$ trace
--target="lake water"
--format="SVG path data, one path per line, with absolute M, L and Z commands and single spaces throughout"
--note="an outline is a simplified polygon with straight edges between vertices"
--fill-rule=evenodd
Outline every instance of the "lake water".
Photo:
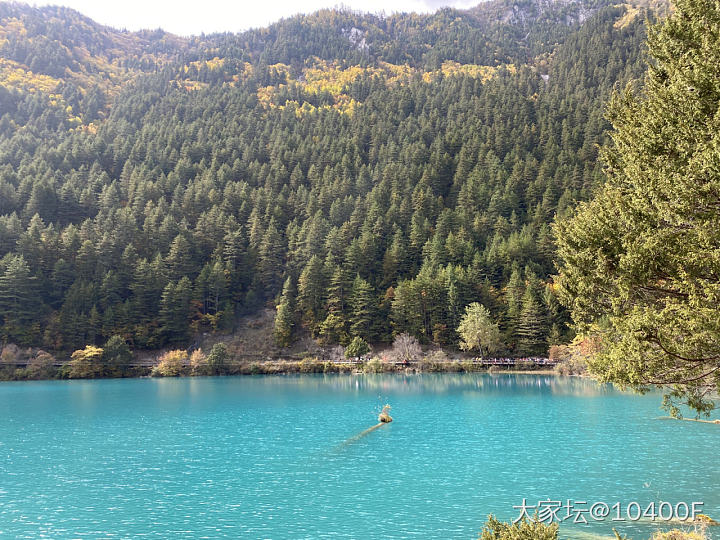
M 720 427 L 706 424 L 660 420 L 660 395 L 629 395 L 584 379 L 534 375 L 439 374 L 435 375 L 281 376 L 0 383 L 0 537 L 55 538 L 413 538 L 476 539 L 490 512 L 507 521 L 517 517 L 523 497 L 530 506 L 541 500 L 587 501 L 585 508 L 596 502 L 646 505 L 653 501 L 704 502 L 703 512 L 720 518 L 720 462 L 717 458 Z M 608 538 L 613 526 L 635 539 L 648 538 L 655 527 L 650 523 L 611 522 L 612 513 L 604 522 L 588 519 L 589 525 L 561 525 L 561 538 Z M 379 407 L 389 401 L 395 421 L 356 440 L 352 437 L 375 423 Z

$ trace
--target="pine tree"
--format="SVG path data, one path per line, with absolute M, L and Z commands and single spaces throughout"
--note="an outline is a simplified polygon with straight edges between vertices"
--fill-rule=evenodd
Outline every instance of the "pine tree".
M 270 223 L 260 244 L 259 248 L 258 277 L 264 296 L 275 296 L 282 283 L 282 275 L 284 264 L 284 247 L 282 239 L 274 223 Z
M 516 351 L 518 355 L 525 356 L 544 355 L 547 351 L 547 321 L 543 308 L 530 287 L 528 287 L 523 297 L 521 310 L 516 331 L 517 338 L 518 338 Z
M 160 304 L 160 321 L 162 325 L 162 330 L 168 342 L 172 344 L 179 344 L 185 342 L 189 336 L 190 308 L 190 303 L 192 295 L 191 282 L 187 277 L 184 277 L 176 283 L 170 282 L 163 291 Z
M 220 260 L 216 260 L 212 265 L 209 273 L 207 283 L 208 313 L 215 314 L 219 313 L 227 299 L 227 281 L 224 266 Z
M 324 266 L 320 258 L 315 254 L 309 261 L 303 270 L 298 281 L 298 308 L 302 315 L 303 319 L 311 330 L 313 334 L 317 334 L 317 327 L 324 318 L 324 296 L 326 284 L 326 279 L 324 273 Z
M 193 267 L 190 243 L 184 235 L 179 233 L 173 241 L 168 254 L 167 260 L 167 264 L 169 271 L 169 278 L 173 281 L 179 281 L 183 276 L 193 277 Z
M 720 351 L 720 238 L 718 196 L 720 189 L 720 134 L 717 111 L 720 100 L 720 47 L 716 44 L 720 29 L 720 6 L 715 0 L 677 0 L 674 13 L 649 32 L 648 47 L 651 58 L 641 93 L 629 88 L 614 96 L 607 112 L 613 125 L 612 142 L 602 152 L 608 181 L 592 202 L 581 205 L 572 217 L 557 226 L 562 301 L 571 309 L 577 331 L 594 334 L 602 345 L 600 353 L 591 361 L 590 369 L 602 379 L 641 390 L 651 383 L 672 385 L 671 398 L 681 398 L 700 411 L 709 411 L 719 387 Z M 668 401 L 672 414 L 679 411 Z
M 348 277 L 348 273 L 341 267 L 329 262 L 326 265 L 325 274 L 331 276 L 326 292 L 327 296 L 326 307 L 327 315 L 318 328 L 318 335 L 324 344 L 347 344 L 349 340 L 348 332 L 349 328 L 348 316 L 349 308 L 349 299 L 352 282 Z
M 281 347 L 287 347 L 291 345 L 294 339 L 294 334 L 296 323 L 295 308 L 296 310 L 295 299 L 295 288 L 292 278 L 288 277 L 285 282 L 279 304 L 278 303 L 274 325 L 274 337 L 277 345 Z
M 207 366 L 211 374 L 219 375 L 220 374 L 226 374 L 229 366 L 229 352 L 226 345 L 223 343 L 216 343 L 212 348 L 207 358 Z
M 502 321 L 501 328 L 505 337 L 505 341 L 510 344 L 516 343 L 517 339 L 517 330 L 520 323 L 523 297 L 526 288 L 521 276 L 520 268 L 514 264 L 510 278 L 506 287 L 505 302 L 506 308 L 505 315 Z
M 120 265 L 116 270 L 118 275 L 120 289 L 122 293 L 125 299 L 133 279 L 133 271 L 139 261 L 139 257 L 137 251 L 133 245 L 130 244 L 125 247 L 121 256 Z
M 460 292 L 457 284 L 455 280 L 452 280 L 449 284 L 447 291 L 447 295 L 448 323 L 451 328 L 455 328 L 459 322 L 462 302 L 460 298 Z
M 29 267 L 35 272 L 43 268 L 47 254 L 45 247 L 44 237 L 46 232 L 46 228 L 43 220 L 40 215 L 36 213 L 30 220 L 26 231 L 18 238 L 17 243 L 18 251 L 24 258 Z
M 368 282 L 357 276 L 353 283 L 350 299 L 351 312 L 350 319 L 350 330 L 353 335 L 372 342 L 376 336 L 372 333 L 372 329 L 377 310 L 376 301 L 373 289 Z
M 30 269 L 22 255 L 9 257 L 5 271 L 0 277 L 0 317 L 3 323 L 2 332 L 4 340 L 16 341 L 23 344 L 31 342 L 33 336 L 32 324 L 38 319 L 40 305 L 36 293 L 36 278 L 31 274 Z
M 355 336 L 345 349 L 345 356 L 348 358 L 353 358 L 358 359 L 369 352 L 370 352 L 370 348 L 367 342 L 362 338 L 358 336 Z
M 102 330 L 102 316 L 96 305 L 93 305 L 88 315 L 86 334 L 86 341 L 92 344 L 94 344 L 98 342 L 101 336 Z
M 331 277 L 327 289 L 327 301 L 326 305 L 328 313 L 334 313 L 341 317 L 345 318 L 348 308 L 348 300 L 350 295 L 350 291 L 352 287 L 352 278 L 349 277 L 347 272 L 342 267 L 338 266 L 332 267 L 331 265 L 329 274 Z
M 622 29 L 615 26 L 622 9 L 598 9 L 581 25 L 557 24 L 553 5 L 545 28 L 528 22 L 529 37 L 520 44 L 498 26 L 493 17 L 461 17 L 451 25 L 448 11 L 419 20 L 400 15 L 391 33 L 377 17 L 350 22 L 346 14 L 308 17 L 299 25 L 280 22 L 278 42 L 251 31 L 243 61 L 234 53 L 236 37 L 226 35 L 214 61 L 187 64 L 187 73 L 156 69 L 153 51 L 139 60 L 117 56 L 118 69 L 148 73 L 119 93 L 114 83 L 79 57 L 68 64 L 61 45 L 45 52 L 42 13 L 12 8 L 36 35 L 7 34 L 6 52 L 36 73 L 81 70 L 85 75 L 73 83 L 67 78 L 52 96 L 41 88 L 0 89 L 0 258 L 22 254 L 36 282 L 36 305 L 32 344 L 39 345 L 40 336 L 61 347 L 83 348 L 87 341 L 120 333 L 139 348 L 164 346 L 159 309 L 166 286 L 188 276 L 193 286 L 191 328 L 204 331 L 220 328 L 234 315 L 248 314 L 275 301 L 288 274 L 296 280 L 314 256 L 324 261 L 323 306 L 310 306 L 313 330 L 327 343 L 350 339 L 351 287 L 357 273 L 370 285 L 374 311 L 369 337 L 390 342 L 391 333 L 407 331 L 424 342 L 453 343 L 464 305 L 480 300 L 500 321 L 506 338 L 513 343 L 527 278 L 512 269 L 530 266 L 543 284 L 551 278 L 554 247 L 547 223 L 587 196 L 602 181 L 594 150 L 606 127 L 600 108 L 615 82 L 636 77 L 643 17 L 624 17 Z M 342 25 L 387 37 L 377 48 L 347 47 L 336 39 Z M 566 337 L 565 314 L 552 312 L 555 335 Z M 186 44 L 164 44 L 163 54 L 187 56 Z M 51 41 L 73 46 L 57 23 Z M 523 65 L 529 51 L 542 58 L 534 71 Z M 213 40 L 192 45 L 203 58 Z M 518 67 L 513 75 L 503 68 L 476 68 L 513 63 Z M 92 46 L 91 57 L 107 53 L 100 42 Z M 202 93 L 180 90 L 201 81 Z M 546 86 L 537 73 L 552 73 Z M 311 66 L 316 56 L 328 64 Z
M 116 376 L 129 369 L 132 358 L 132 354 L 126 341 L 122 336 L 114 335 L 108 340 L 103 348 L 103 355 L 102 359 L 105 369 L 107 375 Z
M 241 298 L 241 294 L 248 286 L 250 282 L 250 263 L 248 251 L 247 240 L 242 230 L 234 230 L 227 233 L 224 239 L 223 258 L 227 266 L 230 278 L 228 286 L 231 294 L 234 301 L 239 302 Z

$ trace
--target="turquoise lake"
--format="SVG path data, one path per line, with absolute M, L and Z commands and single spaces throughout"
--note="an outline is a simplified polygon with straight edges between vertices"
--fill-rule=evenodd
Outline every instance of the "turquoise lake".
M 661 420 L 660 393 L 638 396 L 582 379 L 535 375 L 436 374 L 430 375 L 321 375 L 0 383 L 0 538 L 405 538 L 476 539 L 489 513 L 508 521 L 518 516 L 523 497 L 529 506 L 543 500 L 602 502 L 646 505 L 652 502 L 704 502 L 703 513 L 720 518 L 720 462 L 717 458 L 720 429 L 715 425 Z M 651 522 L 610 521 L 615 511 L 602 522 L 588 517 L 589 525 L 561 524 L 561 538 L 610 538 L 612 526 L 638 540 L 648 538 L 657 527 Z M 377 411 L 390 402 L 395 421 L 356 440 L 351 438 L 376 423 Z

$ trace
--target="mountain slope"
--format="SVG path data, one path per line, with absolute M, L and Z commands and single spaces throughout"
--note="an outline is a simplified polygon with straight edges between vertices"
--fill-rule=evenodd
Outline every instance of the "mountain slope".
M 494 2 L 469 11 L 443 10 L 431 15 L 396 15 L 385 18 L 332 10 L 281 21 L 267 29 L 181 40 L 164 34 L 132 34 L 105 29 L 68 10 L 10 7 L 0 20 L 6 41 L 0 52 L 27 76 L 34 60 L 20 52 L 56 39 L 67 49 L 63 73 L 38 66 L 32 77 L 54 77 L 57 87 L 24 86 L 0 80 L 0 312 L 5 340 L 70 350 L 120 333 L 139 349 L 186 343 L 195 332 L 231 328 L 236 315 L 280 302 L 290 337 L 302 326 L 328 345 L 358 335 L 376 343 L 404 331 L 443 345 L 457 344 L 455 329 L 466 304 L 482 301 L 501 324 L 507 354 L 538 354 L 568 331 L 550 283 L 555 249 L 548 224 L 601 181 L 595 148 L 604 138 L 603 104 L 615 84 L 639 76 L 644 31 L 641 9 L 574 2 Z M 73 37 L 54 29 L 65 25 L 81 25 Z

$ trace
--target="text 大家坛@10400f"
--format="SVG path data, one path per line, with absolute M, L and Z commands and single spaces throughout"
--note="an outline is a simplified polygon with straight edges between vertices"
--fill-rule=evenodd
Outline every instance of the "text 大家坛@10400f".
M 666 501 L 643 503 L 631 501 L 626 504 L 620 502 L 608 503 L 600 501 L 594 502 L 568 499 L 564 501 L 547 499 L 531 504 L 523 497 L 522 504 L 512 507 L 519 511 L 519 515 L 512 523 L 516 523 L 524 519 L 535 520 L 545 523 L 559 522 L 588 523 L 588 520 L 599 521 L 609 520 L 614 521 L 629 521 L 634 522 L 642 520 L 661 521 L 695 521 L 702 511 L 703 502 L 681 502 L 673 503 Z

